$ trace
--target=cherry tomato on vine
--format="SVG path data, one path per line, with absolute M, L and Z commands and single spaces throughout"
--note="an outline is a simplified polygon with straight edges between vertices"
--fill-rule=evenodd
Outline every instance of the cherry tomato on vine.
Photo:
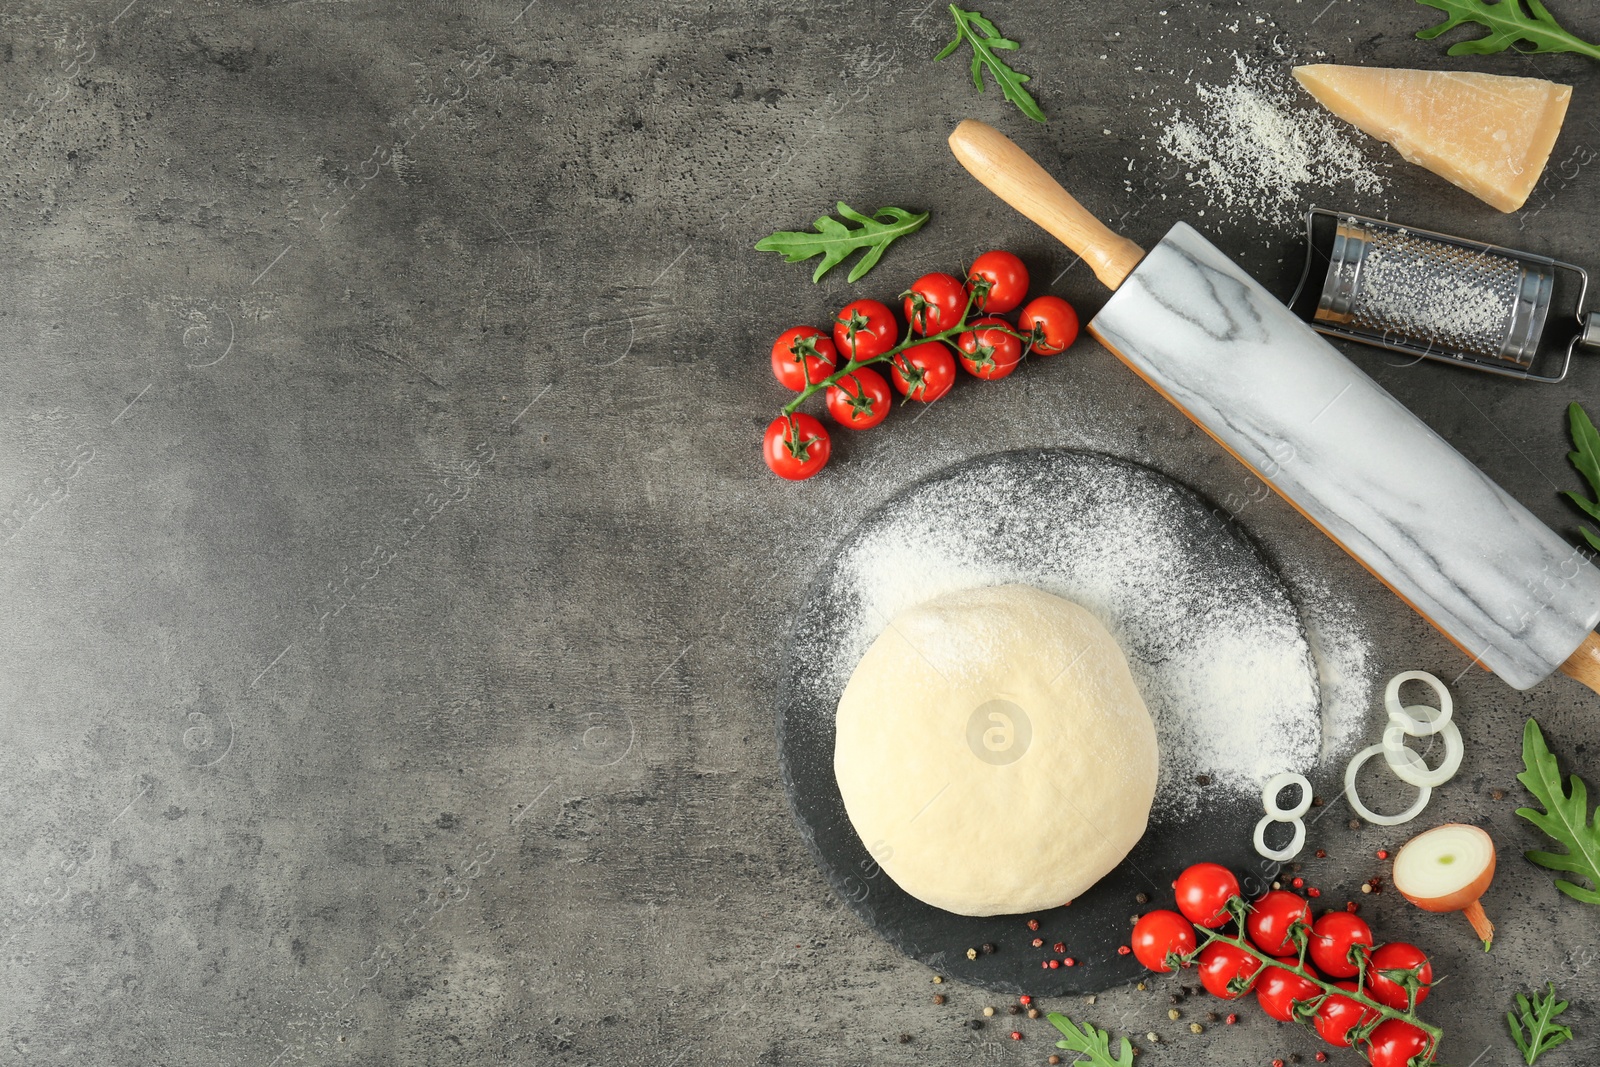
M 1219 927 L 1231 918 L 1226 906 L 1229 899 L 1240 895 L 1240 886 L 1232 872 L 1219 864 L 1204 862 L 1190 866 L 1180 874 L 1175 884 L 1177 907 L 1184 917 L 1198 925 L 1209 928 Z
M 1352 998 L 1334 994 L 1329 996 L 1319 1005 L 1314 1018 L 1314 1026 L 1320 1037 L 1338 1047 L 1349 1047 L 1349 1031 L 1353 1028 L 1376 1019 L 1378 1012 Z M 1353 992 L 1357 989 L 1353 982 L 1341 981 L 1333 983 L 1339 988 Z
M 1372 952 L 1366 974 L 1367 993 L 1372 999 L 1397 1010 L 1406 1011 L 1408 1002 L 1404 981 L 1396 981 L 1382 972 L 1388 971 L 1420 969 L 1417 974 L 1421 983 L 1416 996 L 1416 1004 L 1420 1005 L 1428 995 L 1433 972 L 1425 954 L 1415 946 L 1407 943 L 1397 942 L 1380 946 Z
M 1032 352 L 1042 356 L 1058 354 L 1071 346 L 1079 333 L 1079 319 L 1073 307 L 1064 299 L 1051 295 L 1045 295 L 1036 298 L 1024 306 L 1018 321 L 1019 332 L 1032 335 Z
M 1291 969 L 1297 963 L 1296 959 L 1286 957 L 1281 960 L 1282 966 L 1267 965 L 1255 983 L 1258 1002 L 1266 1014 L 1280 1021 L 1292 1021 L 1295 1016 L 1295 1007 L 1320 995 L 1323 991 L 1316 983 Z
M 1198 960 L 1198 968 L 1202 984 L 1213 995 L 1223 999 L 1236 999 L 1249 990 L 1251 981 L 1262 965 L 1256 957 L 1233 945 L 1216 940 L 1201 951 Z
M 1308 940 L 1308 955 L 1322 973 L 1337 978 L 1348 978 L 1357 975 L 1360 967 L 1348 957 L 1352 947 L 1358 943 L 1371 950 L 1373 941 L 1369 925 L 1357 916 L 1341 910 L 1328 912 L 1315 921 L 1312 933 Z
M 996 327 L 1010 327 L 1005 320 L 994 317 L 983 317 L 972 324 L 975 328 L 961 333 L 957 339 L 957 347 L 960 351 L 962 365 L 967 371 L 983 380 L 999 380 L 1011 374 L 1022 360 L 1021 341 L 1014 335 Z
M 897 391 L 913 400 L 930 403 L 943 397 L 953 385 L 956 375 L 956 362 L 948 347 L 943 342 L 925 342 L 906 349 L 891 359 L 891 379 Z
M 1167 910 L 1156 910 L 1143 915 L 1134 926 L 1131 941 L 1133 955 L 1148 969 L 1165 974 L 1175 968 L 1167 962 L 1169 955 L 1186 956 L 1195 950 L 1197 942 L 1193 925 L 1179 913 Z
M 1292 925 L 1298 922 L 1309 928 L 1312 924 L 1310 907 L 1306 900 L 1286 890 L 1272 890 L 1254 903 L 1246 922 L 1246 929 L 1251 939 L 1262 951 L 1275 956 L 1288 955 L 1296 949 L 1291 933 Z
M 847 304 L 836 317 L 833 328 L 834 343 L 839 353 L 847 360 L 865 361 L 882 354 L 895 346 L 898 339 L 898 324 L 891 309 L 877 300 L 861 299 Z
M 887 416 L 893 403 L 888 385 L 883 376 L 870 367 L 863 367 L 842 377 L 825 391 L 826 403 L 829 413 L 837 422 L 854 429 L 868 429 L 881 423 Z
M 810 415 L 798 412 L 791 415 L 781 415 L 770 423 L 764 434 L 763 457 L 772 471 L 787 480 L 802 480 L 810 477 L 822 469 L 830 456 L 831 444 L 827 431 L 818 420 Z
M 967 288 L 975 294 L 974 307 L 989 314 L 1000 314 L 1010 311 L 1020 305 L 1026 296 L 1029 284 L 1029 276 L 1026 267 L 1018 257 L 1007 251 L 996 250 L 979 255 L 967 273 Z
M 924 335 L 938 333 L 956 326 L 966 308 L 967 292 L 961 281 L 946 273 L 932 272 L 919 277 L 902 296 L 904 313 L 913 331 Z
M 772 369 L 778 381 L 791 390 L 799 392 L 809 385 L 824 380 L 838 368 L 839 361 L 834 342 L 814 327 L 798 326 L 784 331 L 773 344 L 771 352 Z
M 1367 1039 L 1366 1055 L 1372 1067 L 1410 1067 L 1414 1059 L 1419 1063 L 1429 1044 L 1427 1033 L 1417 1027 L 1400 1019 L 1388 1019 L 1378 1025 Z

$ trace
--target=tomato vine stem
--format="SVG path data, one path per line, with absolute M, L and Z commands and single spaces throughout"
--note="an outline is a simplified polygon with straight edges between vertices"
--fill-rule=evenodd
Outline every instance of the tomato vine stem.
M 1323 990 L 1323 996 L 1304 1003 L 1313 1007 L 1330 995 L 1342 996 L 1374 1011 L 1380 1018 L 1373 1023 L 1387 1019 L 1396 1019 L 1417 1027 L 1428 1035 L 1430 1044 L 1428 1062 L 1432 1062 L 1443 1034 L 1443 1030 L 1425 1022 L 1414 1014 L 1414 1010 L 1401 1011 L 1373 999 L 1365 993 L 1365 958 L 1361 962 L 1356 990 L 1349 990 L 1338 987 L 1309 972 L 1304 963 L 1304 937 L 1297 938 L 1301 945 L 1297 963 L 1293 966 L 1287 966 L 1277 958 L 1258 949 L 1242 933 L 1237 937 L 1206 928 L 1200 928 L 1207 938 L 1191 955 L 1191 959 L 1197 957 L 1200 951 L 1213 942 L 1221 942 L 1234 946 L 1266 965 L 1291 971 Z M 1411 990 L 1408 999 L 1412 1010 L 1415 1006 L 1416 993 Z M 1362 1027 L 1366 1032 L 1370 1032 L 1371 1027 Z M 1244 922 L 1240 919 L 1241 930 Z
M 925 343 L 940 342 L 955 347 L 954 339 L 974 328 L 1003 332 L 1026 343 L 1021 357 L 1025 358 L 1032 347 L 1033 335 L 1020 333 L 1005 324 L 985 324 L 980 327 L 969 327 L 968 320 L 973 310 L 976 294 L 969 293 L 967 303 L 957 324 L 935 334 L 919 335 L 908 324 L 906 337 L 890 349 L 873 357 L 859 360 L 855 358 L 855 327 L 847 326 L 851 347 L 851 357 L 842 367 L 823 379 L 810 383 L 781 409 L 785 416 L 792 415 L 809 398 L 857 370 L 875 363 L 890 362 L 909 349 Z

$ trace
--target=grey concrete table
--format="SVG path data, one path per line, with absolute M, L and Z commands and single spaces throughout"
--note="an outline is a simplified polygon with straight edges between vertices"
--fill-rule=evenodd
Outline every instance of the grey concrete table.
M 1086 446 L 1159 467 L 1218 500 L 1248 496 L 1254 480 L 1092 343 L 839 446 L 825 476 L 801 487 L 778 482 L 758 462 L 759 433 L 782 398 L 765 365 L 776 332 L 999 245 L 1022 253 L 1041 282 L 1091 311 L 1103 298 L 1086 270 L 961 173 L 942 144 L 956 120 L 974 114 L 1011 132 L 1137 240 L 1149 242 L 1193 206 L 1176 183 L 1163 201 L 1155 116 L 1198 54 L 1290 54 L 1387 65 L 1446 65 L 1441 46 L 1411 39 L 1430 12 L 1380 0 L 1276 4 L 1058 6 L 1016 2 L 987 12 L 1026 44 L 1017 58 L 1053 121 L 1041 128 L 967 82 L 964 60 L 930 63 L 946 32 L 939 4 L 191 3 L 10 4 L 0 15 L 0 496 L 0 621 L 0 1062 L 20 1064 L 586 1064 L 1043 1062 L 1050 1036 L 1038 1021 L 1020 1042 L 960 1025 L 995 998 L 951 985 L 935 1007 L 929 973 L 875 939 L 825 888 L 786 811 L 773 751 L 771 694 L 786 618 L 819 559 L 863 510 L 921 475 L 978 452 L 1028 445 Z M 1517 857 L 1535 838 L 1513 814 L 1518 731 L 1531 712 L 1580 769 L 1596 724 L 1596 698 L 1561 679 L 1522 695 L 1472 671 L 1458 682 L 1467 764 L 1428 816 L 1488 817 L 1504 851 L 1491 902 L 1503 935 L 1487 959 L 1458 928 L 1382 895 L 1367 910 L 1384 935 L 1425 944 L 1448 979 L 1433 998 L 1451 1062 L 1513 1063 L 1500 1017 L 1515 990 L 1555 977 L 1581 1037 L 1550 1064 L 1594 1060 L 1594 915 Z M 1359 362 L 1542 517 L 1571 534 L 1563 405 L 1594 394 L 1600 368 L 1583 363 L 1563 387 L 1527 387 L 1365 352 Z M 1453 678 L 1465 659 L 1274 498 L 1240 515 L 1291 580 L 1347 589 L 1382 672 L 1423 666 Z M 1390 203 L 1398 218 L 1600 265 L 1595 172 L 1576 166 L 1542 211 L 1502 218 L 1421 172 L 1398 165 Z M 837 200 L 933 209 L 934 221 L 855 287 L 749 250 L 769 230 L 802 226 Z M 1255 1013 L 1198 1037 L 1167 1016 L 1167 987 L 1059 1005 L 1105 1027 L 1162 1036 L 1143 1063 L 1262 1063 L 1315 1045 Z M 1558 160 L 1593 143 L 1597 68 L 1576 58 L 1499 56 L 1458 65 L 1568 80 L 1577 92 Z M 1321 833 L 1328 893 L 1352 894 L 1392 835 L 1330 819 Z M 1209 225 L 1222 245 L 1287 289 L 1295 235 L 1236 218 Z M 1573 28 L 1600 35 L 1600 16 L 1563 10 Z

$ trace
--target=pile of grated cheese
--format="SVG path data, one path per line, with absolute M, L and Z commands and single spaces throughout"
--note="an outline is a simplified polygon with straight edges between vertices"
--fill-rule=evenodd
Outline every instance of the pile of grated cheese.
M 1282 227 L 1296 224 L 1313 200 L 1337 198 L 1342 206 L 1353 197 L 1380 195 L 1388 188 L 1382 165 L 1370 161 L 1362 143 L 1366 138 L 1318 108 L 1305 107 L 1311 101 L 1288 79 L 1270 67 L 1254 67 L 1235 54 L 1235 77 L 1225 85 L 1195 85 L 1198 110 L 1173 112 L 1161 131 L 1157 144 L 1186 168 L 1183 180 L 1206 195 L 1208 206 Z

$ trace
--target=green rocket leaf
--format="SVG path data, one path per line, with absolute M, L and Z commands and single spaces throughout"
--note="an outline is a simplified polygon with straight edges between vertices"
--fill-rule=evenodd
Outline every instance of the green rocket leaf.
M 1552 1021 L 1567 1009 L 1569 1003 L 1557 999 L 1553 983 L 1547 983 L 1548 994 L 1543 996 L 1535 990 L 1531 999 L 1519 993 L 1515 997 L 1519 1013 L 1507 1012 L 1506 1019 L 1514 1041 L 1524 1057 L 1525 1064 L 1531 1067 L 1540 1055 L 1572 1039 L 1573 1034 L 1570 1028 Z
M 1596 497 L 1600 498 L 1600 434 L 1580 404 L 1572 402 L 1568 409 L 1570 429 L 1575 451 L 1569 453 L 1568 458 L 1585 478 Z M 1600 499 L 1592 500 L 1578 493 L 1569 491 L 1564 494 L 1593 519 L 1600 521 Z M 1600 552 L 1600 535 L 1585 525 L 1579 528 L 1592 548 Z
M 1524 770 L 1517 778 L 1543 806 L 1545 811 L 1524 807 L 1516 812 L 1564 848 L 1564 852 L 1527 851 L 1524 856 L 1530 861 L 1553 871 L 1573 873 L 1588 881 L 1594 888 L 1586 888 L 1569 881 L 1557 879 L 1556 888 L 1575 900 L 1600 905 L 1600 832 L 1600 828 L 1591 823 L 1585 783 L 1575 774 L 1570 777 L 1570 789 L 1564 788 L 1557 759 L 1547 746 L 1537 722 L 1530 718 L 1525 726 L 1523 741 Z
M 942 60 L 955 53 L 963 42 L 970 43 L 973 53 L 970 70 L 977 91 L 985 91 L 983 72 L 987 70 L 1007 100 L 1012 102 L 1029 118 L 1042 123 L 1048 118 L 1024 86 L 1031 78 L 1014 70 L 996 55 L 996 51 L 1009 51 L 1019 49 L 1019 43 L 1004 37 L 994 23 L 977 11 L 967 11 L 952 3 L 948 8 L 957 27 L 957 37 L 935 56 L 935 60 Z
M 815 232 L 799 231 L 780 231 L 763 238 L 754 246 L 756 250 L 778 252 L 784 255 L 787 262 L 799 262 L 819 255 L 823 257 L 811 279 L 816 283 L 829 270 L 857 250 L 866 249 L 865 253 L 852 267 L 847 277 L 847 282 L 855 282 L 875 265 L 892 242 L 921 228 L 930 217 L 929 212 L 918 214 L 896 207 L 883 207 L 871 217 L 856 211 L 841 201 L 837 205 L 838 214 L 860 225 L 853 229 L 831 216 L 823 216 L 814 223 Z
M 1422 4 L 1446 12 L 1446 21 L 1417 32 L 1419 38 L 1432 39 L 1468 23 L 1481 24 L 1492 31 L 1485 36 L 1459 41 L 1449 48 L 1448 55 L 1492 54 L 1509 49 L 1526 53 L 1573 52 L 1600 59 L 1600 48 L 1577 37 L 1559 25 L 1540 0 L 1417 0 Z
M 1062 1034 L 1064 1039 L 1057 1042 L 1057 1047 L 1087 1055 L 1090 1059 L 1077 1061 L 1095 1067 L 1133 1067 L 1134 1059 L 1131 1043 L 1126 1036 L 1122 1037 L 1119 1053 L 1114 1059 L 1110 1050 L 1110 1034 L 1086 1022 L 1081 1028 L 1064 1014 L 1051 1012 L 1046 1017 Z

